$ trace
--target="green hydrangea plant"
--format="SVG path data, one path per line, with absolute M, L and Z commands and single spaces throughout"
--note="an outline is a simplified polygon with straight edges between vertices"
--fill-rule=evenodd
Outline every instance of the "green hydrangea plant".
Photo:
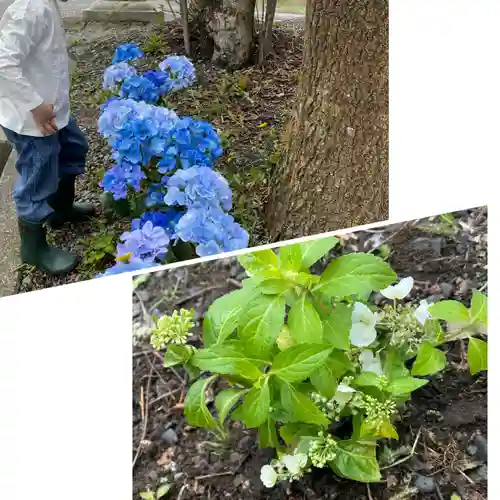
M 387 263 L 372 254 L 352 253 L 333 259 L 321 275 L 310 274 L 309 268 L 339 243 L 333 236 L 307 242 L 281 247 L 278 254 L 269 249 L 239 256 L 239 261 L 250 277 L 242 282 L 242 288 L 217 299 L 209 308 L 203 322 L 203 348 L 198 349 L 185 343 L 187 335 L 181 335 L 183 341 L 172 346 L 170 336 L 155 336 L 154 345 L 162 349 L 166 344 L 165 367 L 183 364 L 196 379 L 187 392 L 184 404 L 188 423 L 224 434 L 228 419 L 241 421 L 246 427 L 258 429 L 259 446 L 275 448 L 278 458 L 262 467 L 261 480 L 268 487 L 273 487 L 277 481 L 298 479 L 312 467 L 330 467 L 336 475 L 362 482 L 377 482 L 381 477 L 377 457 L 377 441 L 383 438 L 399 439 L 393 424 L 399 408 L 415 390 L 429 382 L 427 377 L 445 369 L 446 357 L 440 346 L 455 339 L 467 339 L 469 369 L 473 375 L 487 369 L 487 344 L 477 336 L 486 336 L 487 320 L 487 296 L 475 291 L 469 308 L 457 301 L 446 300 L 431 304 L 423 301 L 418 305 L 401 302 L 413 288 L 413 278 L 407 277 L 395 284 L 397 276 Z M 216 416 L 209 410 L 205 401 L 205 390 L 218 377 L 225 378 L 230 387 L 216 394 Z M 387 305 L 376 307 L 368 301 L 373 291 L 378 291 L 389 300 Z M 336 436 L 336 422 L 350 423 L 350 436 Z M 158 321 L 171 326 L 173 318 Z M 183 311 L 174 318 L 187 317 Z

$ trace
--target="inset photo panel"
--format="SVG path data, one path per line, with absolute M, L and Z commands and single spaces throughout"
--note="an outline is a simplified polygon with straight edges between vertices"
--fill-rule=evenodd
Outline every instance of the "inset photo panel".
M 5 296 L 337 230 L 388 219 L 388 0 L 336 1 L 302 0 L 261 3 L 245 0 L 221 7 L 220 2 L 189 2 L 175 2 L 167 9 L 162 1 L 123 3 L 119 10 L 108 1 L 3 0 L 0 9 L 0 227 L 2 235 L 0 258 L 0 296 Z
M 487 499 L 487 328 L 488 322 L 487 207 L 478 208 L 331 236 L 320 235 L 315 238 L 227 258 L 215 259 L 131 277 L 133 330 L 133 499 L 142 499 L 329 499 Z

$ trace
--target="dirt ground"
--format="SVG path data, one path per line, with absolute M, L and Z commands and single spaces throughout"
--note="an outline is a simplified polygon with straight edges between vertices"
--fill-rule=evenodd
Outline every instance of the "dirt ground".
M 219 443 L 207 431 L 188 426 L 181 410 L 187 379 L 182 369 L 164 370 L 161 359 L 139 335 L 147 334 L 151 315 L 170 313 L 177 308 L 194 308 L 197 320 L 196 335 L 201 333 L 200 323 L 208 307 L 216 298 L 238 287 L 245 273 L 235 259 L 227 259 L 149 274 L 136 279 L 133 301 L 133 319 L 136 338 L 133 359 L 134 380 L 133 401 L 134 500 L 149 487 L 153 489 L 164 479 L 173 485 L 167 498 L 188 499 L 310 500 L 323 499 L 367 500 L 402 500 L 411 499 L 448 500 L 454 492 L 462 500 L 481 500 L 487 497 L 487 378 L 483 375 L 472 377 L 468 373 L 460 343 L 448 346 L 448 369 L 415 393 L 401 414 L 401 421 L 395 424 L 401 440 L 381 446 L 380 459 L 385 466 L 381 483 L 369 486 L 337 478 L 330 472 L 316 470 L 302 481 L 268 490 L 259 482 L 260 468 L 272 458 L 269 450 L 258 450 L 255 433 L 233 422 L 228 443 Z M 479 208 L 455 213 L 452 217 L 425 219 L 357 233 L 345 239 L 342 252 L 371 251 L 384 255 L 400 277 L 412 275 L 417 283 L 409 300 L 426 298 L 451 298 L 469 302 L 473 288 L 487 292 L 487 208 Z M 315 271 L 320 273 L 332 255 L 315 265 Z M 414 445 L 416 454 L 405 460 Z M 375 303 L 382 298 L 375 294 Z

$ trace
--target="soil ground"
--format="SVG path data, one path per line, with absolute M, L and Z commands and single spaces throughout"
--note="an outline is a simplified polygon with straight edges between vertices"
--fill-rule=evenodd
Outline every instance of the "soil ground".
M 303 20 L 285 21 L 274 29 L 275 54 L 271 55 L 267 69 L 260 69 L 254 66 L 230 73 L 195 59 L 198 81 L 192 88 L 178 93 L 169 100 L 169 106 L 182 116 L 188 115 L 211 122 L 221 133 L 225 155 L 218 163 L 217 168 L 228 180 L 233 190 L 233 215 L 251 235 L 250 247 L 270 241 L 264 222 L 263 210 L 268 196 L 271 172 L 279 159 L 279 138 L 294 96 L 302 58 Z M 103 71 L 111 62 L 114 49 L 122 43 L 135 42 L 148 53 L 138 66 L 142 69 L 155 68 L 167 55 L 184 53 L 182 31 L 176 23 L 168 23 L 164 26 L 145 25 L 102 25 L 97 23 L 75 24 L 67 31 L 71 42 L 70 54 L 77 63 L 73 76 L 71 94 L 72 110 L 90 143 L 86 174 L 78 181 L 78 198 L 99 203 L 102 192 L 99 183 L 105 170 L 112 165 L 109 147 L 97 131 L 100 106 L 107 98 L 102 90 Z M 50 239 L 54 244 L 82 255 L 84 259 L 73 274 L 63 277 L 49 277 L 27 266 L 20 268 L 17 293 L 40 289 L 92 278 L 113 260 L 111 252 L 98 261 L 88 258 L 89 251 L 105 235 L 111 235 L 113 248 L 121 233 L 129 228 L 129 219 L 106 215 L 101 212 L 93 223 L 77 227 L 67 227 L 50 233 Z
M 164 479 L 173 485 L 167 498 L 192 499 L 314 500 L 319 499 L 364 500 L 449 499 L 454 492 L 461 500 L 481 500 L 487 498 L 487 380 L 485 375 L 470 377 L 460 342 L 448 346 L 448 369 L 414 394 L 396 426 L 401 440 L 388 442 L 382 457 L 388 467 L 383 470 L 383 482 L 369 486 L 339 479 L 329 472 L 316 471 L 299 482 L 269 490 L 264 488 L 259 480 L 260 468 L 272 458 L 268 450 L 258 450 L 255 433 L 233 423 L 228 443 L 218 443 L 207 431 L 188 426 L 183 415 L 182 404 L 187 378 L 182 369 L 164 370 L 161 357 L 152 351 L 147 342 L 138 340 L 134 349 L 133 364 L 134 375 L 133 400 L 134 500 L 140 498 L 139 493 L 155 487 Z M 412 275 L 417 283 L 409 299 L 415 301 L 425 298 L 452 298 L 469 303 L 473 288 L 487 292 L 487 209 L 480 208 L 456 213 L 451 217 L 425 219 L 345 236 L 342 252 L 372 251 L 388 255 L 388 261 L 400 277 Z M 194 342 L 199 342 L 200 322 L 209 305 L 218 297 L 238 287 L 245 274 L 235 259 L 225 259 L 151 274 L 136 278 L 133 305 L 133 319 L 136 338 L 147 333 L 151 315 L 161 315 L 179 308 L 194 308 L 197 321 Z M 315 266 L 315 271 L 320 273 L 330 259 L 330 255 Z M 416 454 L 405 460 L 414 444 Z M 400 459 L 402 463 L 390 466 Z

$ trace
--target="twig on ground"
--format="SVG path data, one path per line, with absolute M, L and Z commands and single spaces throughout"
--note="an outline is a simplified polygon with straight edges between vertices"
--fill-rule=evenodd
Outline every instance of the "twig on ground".
M 182 496 L 184 491 L 187 487 L 186 483 L 185 485 L 184 483 L 183 486 L 181 488 L 177 497 L 177 500 L 180 500 Z
M 422 429 L 422 425 L 418 430 L 414 443 L 410 452 L 407 456 L 392 463 L 384 467 L 381 467 L 380 470 L 385 470 L 394 467 L 403 463 L 407 461 L 415 455 L 415 452 L 417 444 L 421 434 Z
M 468 482 L 473 485 L 477 484 L 467 475 L 461 470 L 460 469 L 456 469 L 459 473 L 463 475 Z
M 488 284 L 487 280 L 478 290 L 478 292 L 482 292 L 487 288 Z
M 196 481 L 214 478 L 223 476 L 232 475 L 234 474 L 234 471 L 224 471 L 226 472 L 215 473 L 199 476 L 198 476 L 194 478 Z
M 435 481 L 436 489 L 436 493 L 439 499 L 440 500 L 444 500 L 444 498 L 442 494 L 438 483 L 436 482 Z
M 144 405 L 144 410 L 143 429 L 141 437 L 135 456 L 133 460 L 132 470 L 135 466 L 143 446 L 142 444 L 146 436 L 148 423 L 149 411 L 149 397 L 152 375 L 153 371 L 153 367 L 151 367 L 149 374 L 146 391 L 146 395 Z
M 371 494 L 370 486 L 367 482 L 366 486 L 367 488 L 367 492 L 368 500 L 373 500 L 373 498 Z
M 378 245 L 373 248 L 368 252 L 366 253 L 372 253 L 382 246 L 383 245 L 384 245 L 391 240 L 397 235 L 407 228 L 410 227 L 415 226 L 419 221 L 419 219 L 418 219 L 414 221 L 409 221 L 405 223 L 398 229 L 392 233 L 385 239 L 381 241 Z
M 225 288 L 225 285 L 213 285 L 215 286 L 210 286 L 198 291 L 193 293 L 188 296 L 181 299 L 174 303 L 175 307 L 183 304 L 184 303 L 204 295 L 205 294 L 214 290 Z
M 243 288 L 242 287 L 241 283 L 238 281 L 232 278 L 228 278 L 227 281 L 227 283 L 239 289 Z
M 171 396 L 178 392 L 182 391 L 182 388 L 176 388 L 176 389 L 169 391 L 157 397 L 149 403 L 151 407 L 153 404 L 166 397 Z
M 154 326 L 153 325 L 153 321 L 151 316 L 148 312 L 146 308 L 144 303 L 137 292 L 134 290 L 133 294 L 134 294 L 138 301 L 141 307 L 142 312 L 146 323 L 148 327 Z

